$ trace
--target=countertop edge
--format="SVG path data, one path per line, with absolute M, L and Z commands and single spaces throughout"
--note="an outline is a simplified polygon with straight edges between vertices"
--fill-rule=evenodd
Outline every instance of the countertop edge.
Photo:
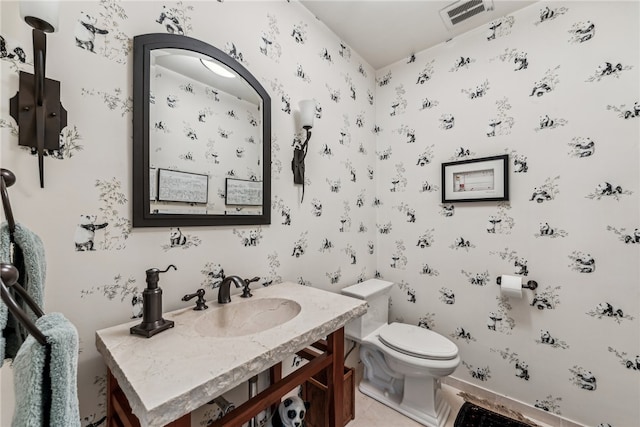
M 126 396 L 133 413 L 140 419 L 138 414 L 146 410 L 138 394 L 126 379 L 126 377 L 115 360 L 113 356 L 96 331 L 95 338 L 95 344 L 98 351 L 102 356 L 105 363 L 117 381 L 118 385 Z

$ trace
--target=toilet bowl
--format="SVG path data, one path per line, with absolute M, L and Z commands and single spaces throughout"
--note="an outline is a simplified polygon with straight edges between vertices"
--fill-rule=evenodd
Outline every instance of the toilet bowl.
M 454 372 L 460 363 L 457 346 L 451 341 L 433 331 L 413 325 L 398 323 L 387 323 L 388 309 L 388 296 L 393 283 L 375 279 L 371 279 L 356 285 L 347 287 L 342 290 L 343 294 L 365 300 L 369 303 L 369 310 L 365 315 L 345 325 L 345 336 L 360 344 L 360 357 L 364 367 L 364 374 L 359 386 L 361 392 L 424 425 L 431 427 L 443 427 L 450 412 L 450 407 L 442 397 L 440 379 Z

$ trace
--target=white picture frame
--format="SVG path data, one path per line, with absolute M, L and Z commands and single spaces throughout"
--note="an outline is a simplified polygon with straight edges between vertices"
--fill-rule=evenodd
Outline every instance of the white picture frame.
M 150 201 L 156 201 L 158 196 L 158 192 L 157 187 L 158 182 L 157 169 L 155 168 L 149 168 L 149 197 Z
M 167 202 L 177 202 L 203 204 L 208 203 L 208 183 L 209 179 L 209 175 L 158 168 L 158 201 Z
M 262 181 L 255 181 L 230 178 L 226 178 L 225 183 L 225 204 L 235 206 L 261 206 L 263 203 L 263 185 Z

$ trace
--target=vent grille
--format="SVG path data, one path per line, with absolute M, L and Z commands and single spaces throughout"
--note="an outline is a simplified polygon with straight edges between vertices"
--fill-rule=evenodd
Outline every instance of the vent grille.
M 468 19 L 482 12 L 486 11 L 493 10 L 492 0 L 469 0 L 467 1 L 458 1 L 452 4 L 440 11 L 443 20 L 447 27 L 451 28 L 455 25 Z

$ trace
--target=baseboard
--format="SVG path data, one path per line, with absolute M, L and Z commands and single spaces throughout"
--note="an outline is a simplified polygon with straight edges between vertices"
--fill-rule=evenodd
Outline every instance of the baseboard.
M 586 427 L 586 426 L 558 415 L 537 408 L 528 404 L 503 395 L 497 394 L 489 390 L 463 380 L 449 376 L 442 379 L 442 383 L 490 402 L 494 402 L 499 405 L 503 405 L 511 410 L 515 411 L 527 418 L 556 427 Z

